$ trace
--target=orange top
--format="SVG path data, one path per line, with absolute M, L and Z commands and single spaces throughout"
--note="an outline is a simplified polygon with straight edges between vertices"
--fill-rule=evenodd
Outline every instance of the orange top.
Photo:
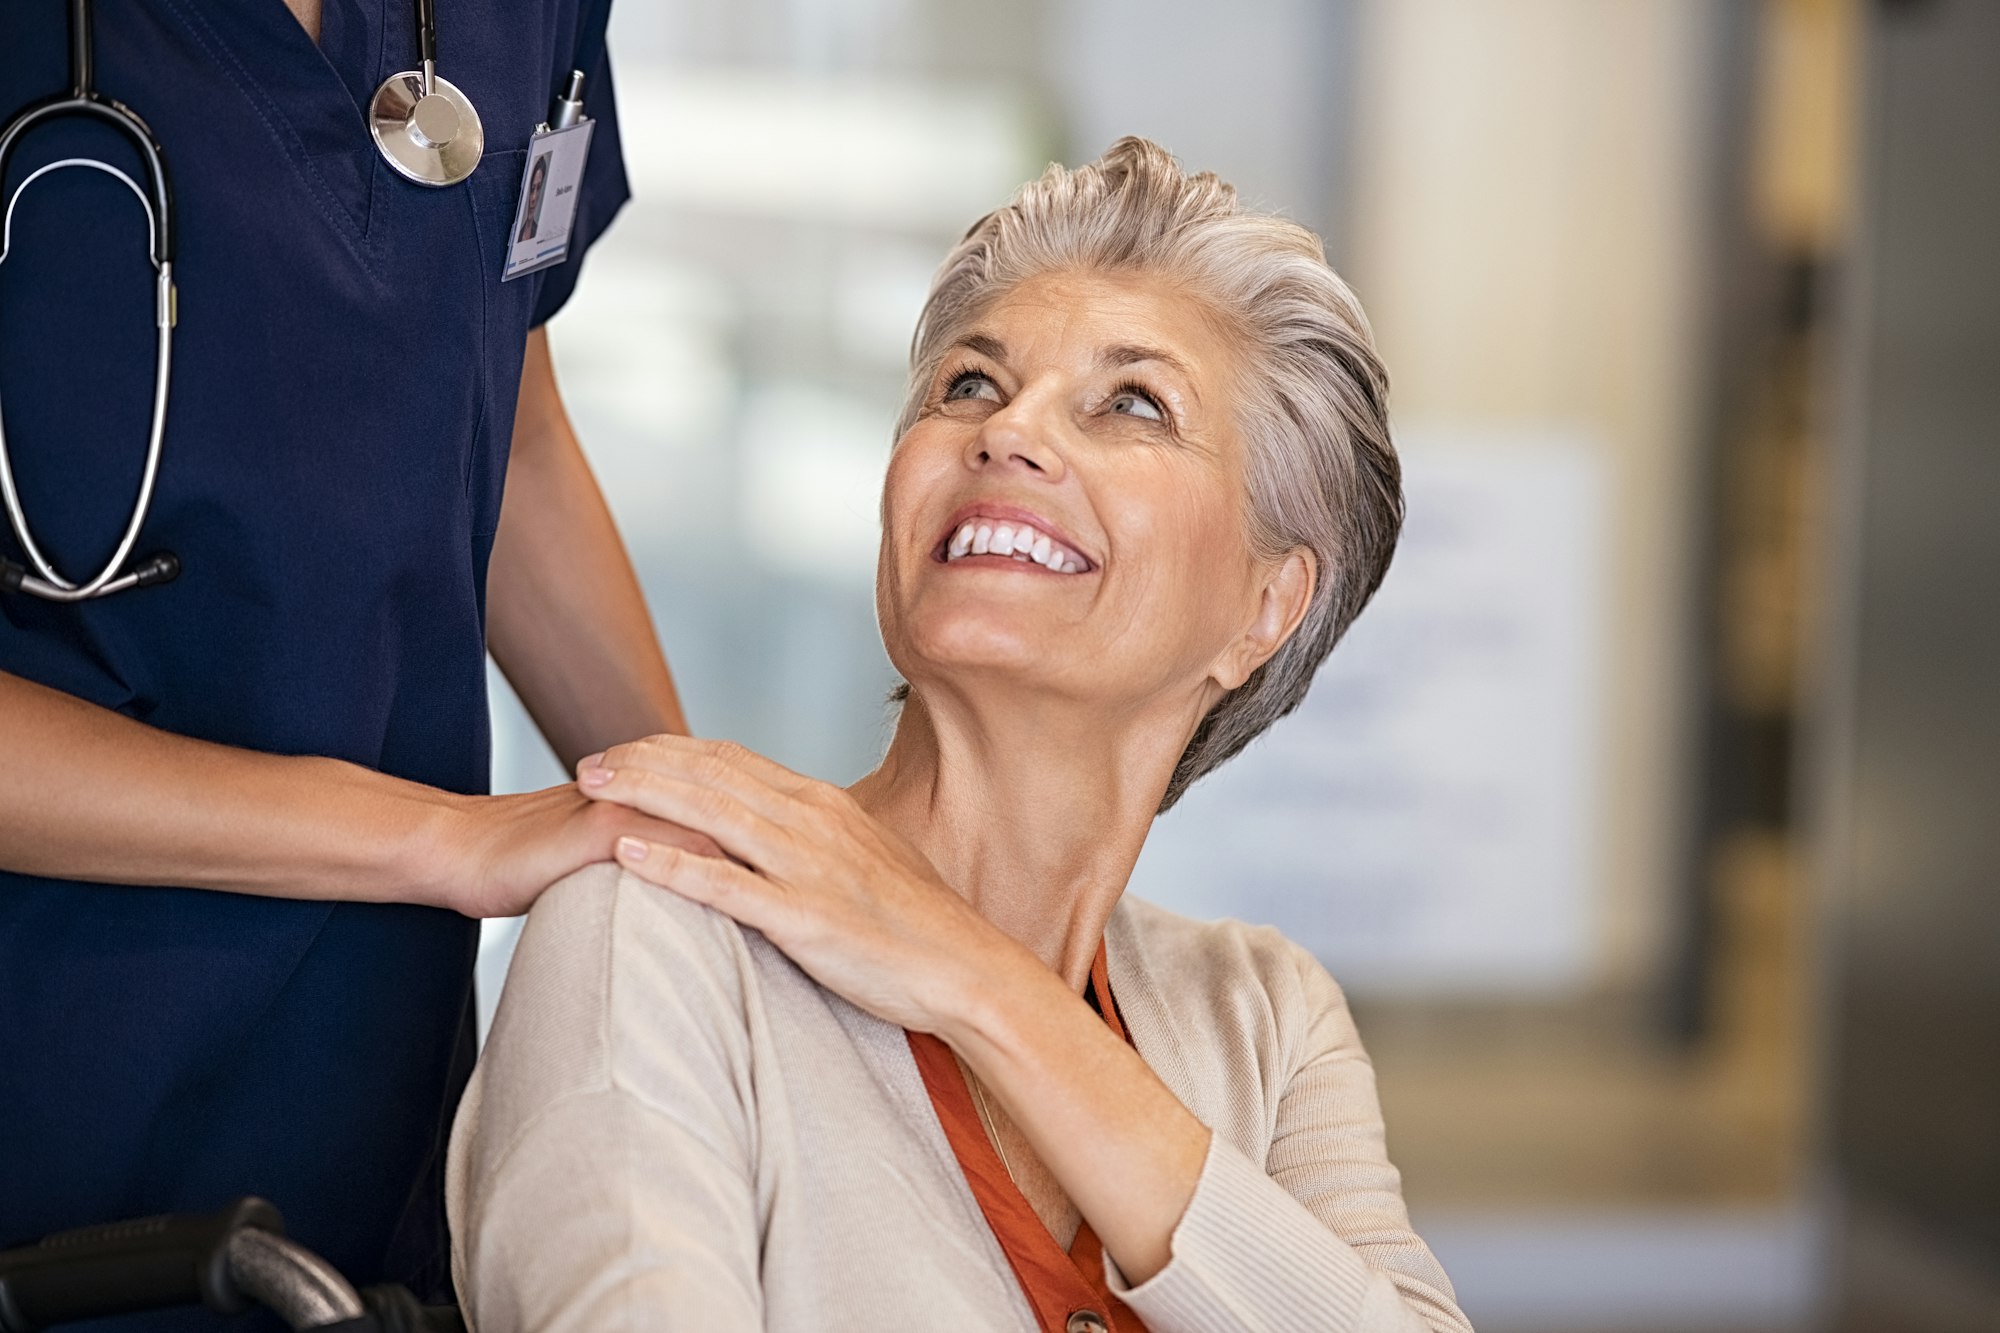
M 987 1134 L 963 1074 L 949 1047 L 933 1035 L 911 1032 L 907 1039 L 942 1127 L 979 1206 L 1001 1246 L 1044 1333 L 1148 1333 L 1143 1322 L 1110 1292 L 1104 1273 L 1102 1246 L 1087 1221 L 1081 1221 L 1067 1254 L 1060 1247 L 1011 1178 Z M 1110 992 L 1105 948 L 1102 941 L 1092 966 L 1088 996 L 1119 1039 L 1130 1041 Z

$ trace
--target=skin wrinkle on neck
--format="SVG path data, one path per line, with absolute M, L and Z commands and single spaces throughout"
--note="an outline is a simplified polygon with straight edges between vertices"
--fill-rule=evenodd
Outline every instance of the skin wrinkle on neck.
M 989 707 L 940 691 L 940 698 L 913 694 L 882 766 L 850 789 L 865 809 L 915 846 L 979 913 L 1028 948 L 1081 994 L 1106 923 L 1124 892 L 1171 772 L 1205 705 L 1173 699 L 1140 713 L 1108 721 L 1090 704 L 1059 705 L 1041 696 L 1031 714 L 1016 709 L 1004 698 Z

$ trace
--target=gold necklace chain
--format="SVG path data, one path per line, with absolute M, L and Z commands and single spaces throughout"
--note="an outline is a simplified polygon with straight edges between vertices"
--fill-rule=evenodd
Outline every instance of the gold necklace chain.
M 967 1075 L 982 1122 L 992 1140 L 998 1155 L 1012 1183 L 1018 1187 L 1018 1181 L 1008 1160 L 1001 1136 L 987 1103 L 981 1082 L 968 1068 Z

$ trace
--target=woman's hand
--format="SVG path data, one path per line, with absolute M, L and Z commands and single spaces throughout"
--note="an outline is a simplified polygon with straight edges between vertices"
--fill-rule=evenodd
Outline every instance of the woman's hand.
M 911 1030 L 937 1033 L 961 1015 L 967 998 L 994 985 L 996 968 L 1032 968 L 1023 978 L 1047 973 L 1038 959 L 983 918 L 942 880 L 921 854 L 862 810 L 845 790 L 800 775 L 732 743 L 663 735 L 616 747 L 579 765 L 579 788 L 591 799 L 708 835 L 729 859 L 637 832 L 619 838 L 616 860 L 642 878 L 717 909 L 760 932 L 821 984 L 878 1017 Z

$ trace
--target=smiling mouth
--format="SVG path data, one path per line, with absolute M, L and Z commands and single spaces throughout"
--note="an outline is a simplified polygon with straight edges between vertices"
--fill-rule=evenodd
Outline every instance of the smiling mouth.
M 971 560 L 983 564 L 1006 560 L 1061 575 L 1082 574 L 1093 567 L 1086 557 L 1027 521 L 974 516 L 962 522 L 940 545 L 935 556 L 945 564 Z

